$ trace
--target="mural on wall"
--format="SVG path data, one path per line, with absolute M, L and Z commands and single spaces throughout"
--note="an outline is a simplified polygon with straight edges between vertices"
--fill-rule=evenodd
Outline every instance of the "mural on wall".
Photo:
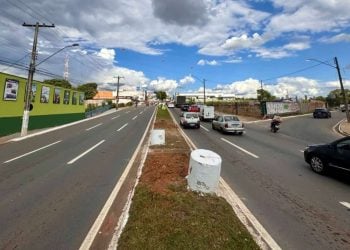
M 54 88 L 54 94 L 53 103 L 55 104 L 59 104 L 60 102 L 60 97 L 61 89 L 59 88 Z
M 48 103 L 49 101 L 50 87 L 44 86 L 43 85 L 41 91 L 41 95 L 40 102 L 43 103 Z
M 268 114 L 277 114 L 292 113 L 296 113 L 300 111 L 300 109 L 299 104 L 294 102 L 290 103 L 276 102 L 266 102 L 267 115 Z
M 80 93 L 79 96 L 79 105 L 83 105 L 84 103 L 84 93 Z
M 18 80 L 6 79 L 4 93 L 4 97 L 3 95 L 4 100 L 12 101 L 16 101 L 17 99 L 17 95 L 18 91 L 19 81 Z
M 30 96 L 31 102 L 35 102 L 35 100 L 37 89 L 37 85 L 34 83 L 33 82 L 31 89 Z M 26 88 L 25 91 L 24 100 L 25 102 L 26 96 Z
M 63 104 L 69 104 L 70 96 L 70 91 L 69 90 L 65 90 L 64 93 L 64 97 Z
M 77 92 L 73 92 L 72 99 L 72 104 L 75 105 L 77 104 Z

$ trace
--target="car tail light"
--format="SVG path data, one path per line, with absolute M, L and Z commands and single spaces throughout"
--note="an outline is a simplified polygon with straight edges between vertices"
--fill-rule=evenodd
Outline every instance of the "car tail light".
M 228 128 L 228 124 L 226 122 L 224 126 L 226 128 Z

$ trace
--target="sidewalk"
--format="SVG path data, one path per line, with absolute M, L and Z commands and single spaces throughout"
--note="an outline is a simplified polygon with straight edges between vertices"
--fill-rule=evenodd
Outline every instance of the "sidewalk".
M 339 125 L 339 130 L 343 135 L 350 136 L 350 123 L 348 123 L 346 119 L 342 121 Z

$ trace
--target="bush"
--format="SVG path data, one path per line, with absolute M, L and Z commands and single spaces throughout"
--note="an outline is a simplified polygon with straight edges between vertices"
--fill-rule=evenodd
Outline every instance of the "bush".
M 125 107 L 125 104 L 124 103 L 120 103 L 119 102 L 118 107 Z
M 134 104 L 131 102 L 129 102 L 125 105 L 128 106 L 132 106 Z

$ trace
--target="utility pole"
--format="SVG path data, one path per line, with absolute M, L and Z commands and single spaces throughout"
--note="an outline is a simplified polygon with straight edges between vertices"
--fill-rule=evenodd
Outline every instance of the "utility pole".
M 206 88 L 206 84 L 205 86 L 206 79 L 203 79 L 203 84 L 204 90 L 203 94 L 204 92 L 204 106 L 206 103 L 206 93 L 205 92 Z
M 68 81 L 69 71 L 69 60 L 68 53 L 66 53 L 64 65 L 64 73 L 63 75 L 65 80 Z
M 350 122 L 349 108 L 348 105 L 347 96 L 344 89 L 343 85 L 342 78 L 338 62 L 337 57 L 334 57 L 334 61 L 336 66 L 337 71 L 340 83 L 342 95 L 343 97 L 343 101 L 345 105 L 345 106 L 347 121 L 349 124 Z
M 31 98 L 31 93 L 33 77 L 35 70 L 35 63 L 36 57 L 37 43 L 39 28 L 44 27 L 50 28 L 54 28 L 55 26 L 54 24 L 50 25 L 43 24 L 39 24 L 38 22 L 35 24 L 29 24 L 23 23 L 23 25 L 21 26 L 28 27 L 35 27 L 35 31 L 33 44 L 31 60 L 28 73 L 28 77 L 26 87 L 25 104 L 23 116 L 22 121 L 21 136 L 23 136 L 27 135 L 29 119 L 30 106 Z
M 125 78 L 124 77 L 118 76 L 113 78 L 117 78 L 117 86 L 116 101 L 116 110 L 118 110 L 119 98 L 119 82 L 121 78 Z
M 260 98 L 262 102 L 263 100 L 263 83 L 261 79 L 260 81 L 261 87 L 260 91 L 261 89 Z

